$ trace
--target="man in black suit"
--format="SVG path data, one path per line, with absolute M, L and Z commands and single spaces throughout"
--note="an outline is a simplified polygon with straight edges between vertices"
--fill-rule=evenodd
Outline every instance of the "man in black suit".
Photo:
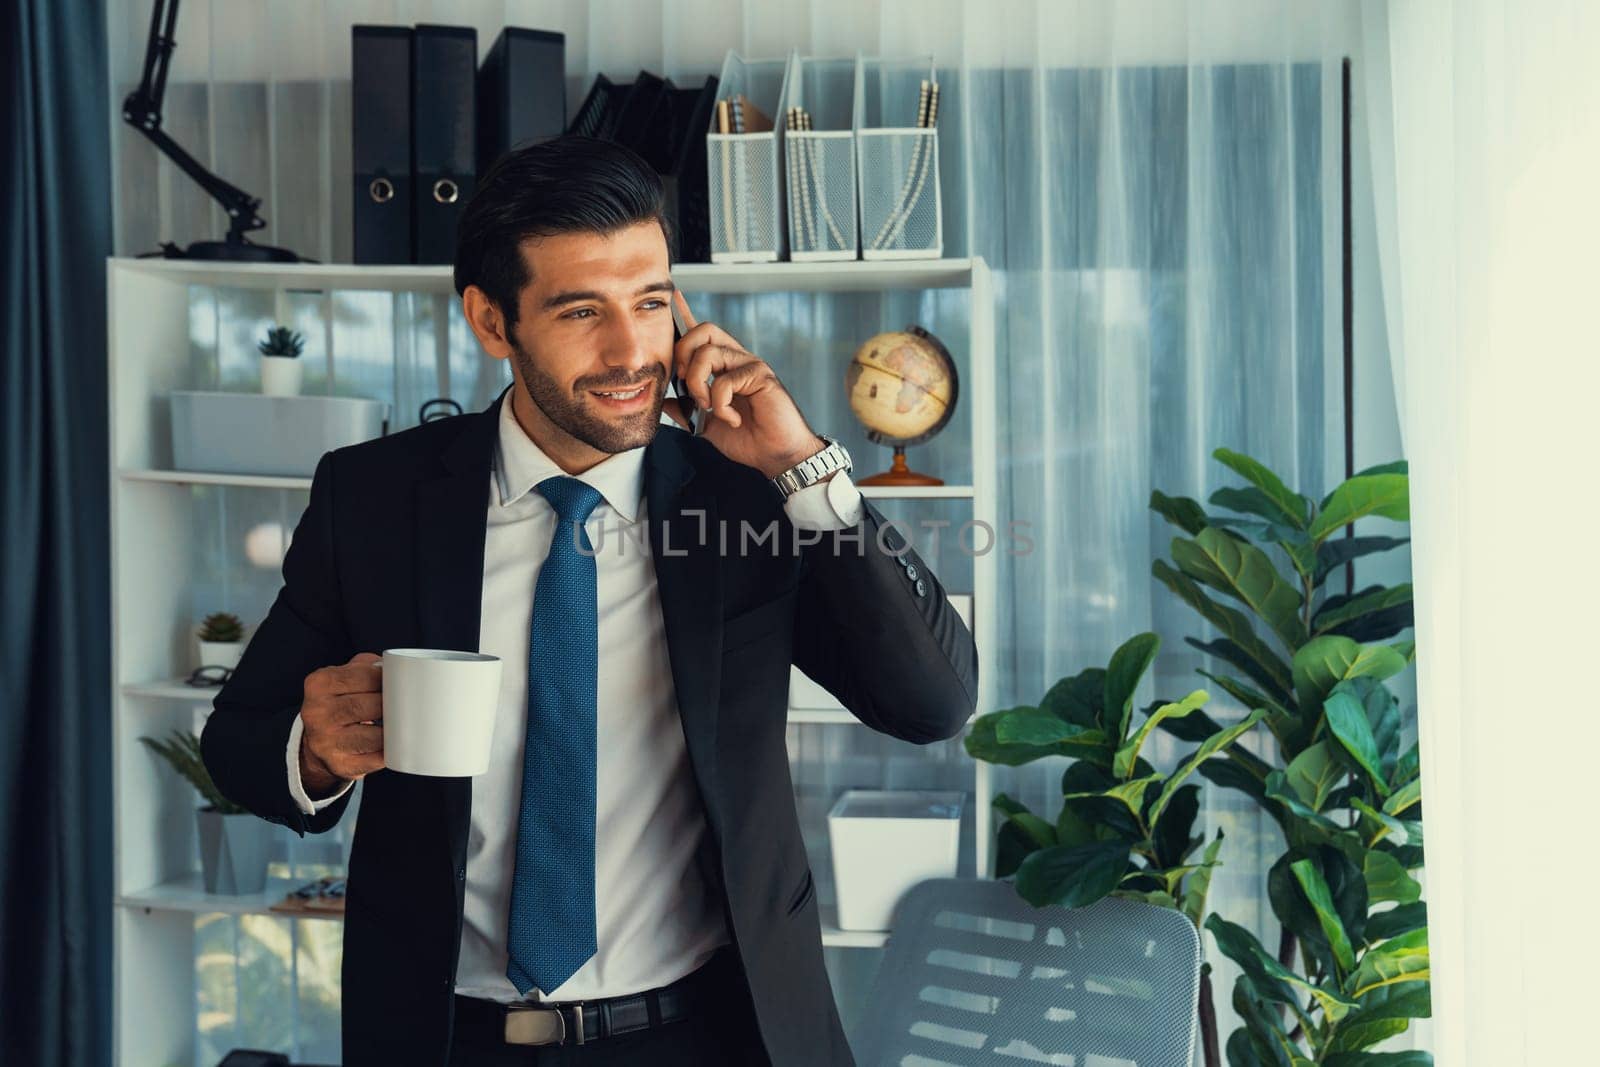
M 660 182 L 638 156 L 615 144 L 566 137 L 507 155 L 483 180 L 462 220 L 454 275 L 467 321 L 490 356 L 510 360 L 514 382 L 486 411 L 439 421 L 324 455 L 283 565 L 284 586 L 217 701 L 202 738 L 206 764 L 224 795 L 303 835 L 335 825 L 358 778 L 366 781 L 348 874 L 342 989 L 344 1064 L 710 1063 L 849 1064 L 851 1060 L 823 963 L 815 890 L 795 811 L 784 736 L 790 663 L 800 666 L 871 728 L 919 744 L 955 737 L 974 710 L 978 668 L 973 640 L 926 564 L 848 480 L 848 456 L 810 427 L 769 366 L 712 323 L 695 323 L 672 281 Z M 384 769 L 379 650 L 406 646 L 496 653 L 504 662 L 491 771 L 475 778 L 430 778 Z M 686 380 L 700 419 L 665 391 L 670 379 Z M 674 342 L 673 303 L 687 327 Z

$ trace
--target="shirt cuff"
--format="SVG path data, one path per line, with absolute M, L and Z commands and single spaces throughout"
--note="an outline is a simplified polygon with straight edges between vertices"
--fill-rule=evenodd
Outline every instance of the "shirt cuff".
M 354 786 L 354 781 L 347 781 L 343 788 L 331 796 L 318 800 L 312 800 L 306 792 L 301 779 L 299 754 L 304 721 L 296 714 L 292 724 L 287 746 L 286 761 L 289 791 L 301 813 L 312 815 L 334 803 Z
M 851 528 L 861 521 L 863 510 L 861 493 L 843 469 L 826 480 L 800 489 L 785 499 L 784 508 L 792 524 L 798 529 L 827 531 Z

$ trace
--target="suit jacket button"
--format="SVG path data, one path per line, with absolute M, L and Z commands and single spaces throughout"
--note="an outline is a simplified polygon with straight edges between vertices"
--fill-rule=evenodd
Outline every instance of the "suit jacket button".
M 462 867 L 457 869 L 456 876 L 458 881 L 465 881 L 465 868 Z
M 921 597 L 926 595 L 926 586 L 924 581 L 920 579 L 916 580 L 915 588 L 916 594 Z
M 916 580 L 918 577 L 918 571 L 914 564 L 907 563 L 905 570 L 906 577 L 910 580 Z

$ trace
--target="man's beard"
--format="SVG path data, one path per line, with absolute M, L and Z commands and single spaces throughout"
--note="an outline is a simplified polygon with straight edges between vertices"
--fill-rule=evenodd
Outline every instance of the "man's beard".
M 578 387 L 585 396 L 591 391 L 620 391 L 643 385 L 652 391 L 654 402 L 645 409 L 609 419 L 585 406 L 584 400 L 540 370 L 518 341 L 512 340 L 511 348 L 528 396 L 552 424 L 575 439 L 601 452 L 614 454 L 646 445 L 653 439 L 659 426 L 665 399 L 665 367 L 659 364 L 651 364 L 645 377 L 627 381 L 579 382 Z

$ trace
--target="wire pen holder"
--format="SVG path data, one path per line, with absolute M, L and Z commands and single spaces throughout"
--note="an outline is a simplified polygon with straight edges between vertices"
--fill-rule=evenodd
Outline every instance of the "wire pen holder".
M 854 121 L 859 189 L 862 256 L 863 260 L 937 258 L 943 253 L 938 142 L 940 88 L 931 57 L 896 59 L 860 56 L 857 61 Z
M 785 79 L 794 58 L 747 60 L 731 50 L 725 57 L 707 136 L 707 195 L 712 263 L 771 262 L 784 258 L 787 251 L 782 172 L 781 106 L 786 93 Z
M 789 258 L 794 261 L 853 260 L 857 258 L 857 190 L 853 121 L 856 58 L 795 57 L 791 58 L 783 110 L 785 175 L 789 224 Z

